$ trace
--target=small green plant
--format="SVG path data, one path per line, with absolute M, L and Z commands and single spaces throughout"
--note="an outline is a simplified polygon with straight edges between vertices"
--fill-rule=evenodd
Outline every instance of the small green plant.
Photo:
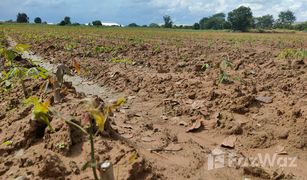
M 10 88 L 12 84 L 12 81 L 10 80 L 17 80 L 20 84 L 22 87 L 23 92 L 25 97 L 27 98 L 27 92 L 25 84 L 25 79 L 27 78 L 36 79 L 40 78 L 45 79 L 47 79 L 48 75 L 48 71 L 46 69 L 39 67 L 26 68 L 24 67 L 13 67 L 7 72 L 3 72 L 1 73 L 5 76 L 1 79 L 0 85 L 4 85 L 6 89 Z
M 49 108 L 50 103 L 48 101 L 42 102 L 40 101 L 38 97 L 34 96 L 32 96 L 30 97 L 24 101 L 24 103 L 26 106 L 33 105 L 32 114 L 32 118 L 30 119 L 35 120 L 41 122 L 47 125 L 52 132 L 54 132 L 54 130 L 51 125 L 49 119 L 49 114 L 48 116 Z
M 230 77 L 224 70 L 220 69 L 219 77 L 218 78 L 218 82 L 221 83 L 225 83 L 230 81 Z
M 65 144 L 63 143 L 59 143 L 58 145 L 57 143 L 57 148 L 60 149 L 65 149 Z
M 76 47 L 77 49 L 77 44 L 75 43 L 69 43 L 64 45 L 64 49 L 68 51 L 73 51 Z
M 233 66 L 232 62 L 229 61 L 229 57 L 228 60 L 223 60 L 220 65 L 220 68 L 225 69 L 229 68 L 227 67 L 232 67 Z
M 27 97 L 27 93 L 26 88 L 24 81 L 26 78 L 30 78 L 34 79 L 41 78 L 46 79 L 48 76 L 48 71 L 45 69 L 40 67 L 36 67 L 31 60 L 26 60 L 27 63 L 33 66 L 34 67 L 29 68 L 23 67 L 15 62 L 15 58 L 17 58 L 21 54 L 25 52 L 27 52 L 30 47 L 29 45 L 21 44 L 17 44 L 16 46 L 11 49 L 3 48 L 0 49 L 0 54 L 5 60 L 5 69 L 2 73 L 1 71 L 0 80 L 0 85 L 6 89 L 12 88 L 12 84 L 11 80 L 16 80 L 21 84 L 23 91 L 25 97 Z
M 210 67 L 208 63 L 204 63 L 201 68 L 201 69 L 205 70 L 209 68 Z
M 218 82 L 221 83 L 231 82 L 230 77 L 226 71 L 228 67 L 232 67 L 232 63 L 229 61 L 229 57 L 228 56 L 228 60 L 223 60 L 220 64 L 220 68 L 219 73 Z
M 94 99 L 87 99 L 85 100 L 86 104 L 86 110 L 87 112 L 84 117 L 84 122 L 90 126 L 88 127 L 82 127 L 75 123 L 71 120 L 67 120 L 67 118 L 64 118 L 59 112 L 52 108 L 50 108 L 50 110 L 54 116 L 55 116 L 63 120 L 67 123 L 77 128 L 87 135 L 88 135 L 90 141 L 91 153 L 91 160 L 87 162 L 83 165 L 82 170 L 84 170 L 87 168 L 91 167 L 93 172 L 94 178 L 95 180 L 99 180 L 97 173 L 97 163 L 95 157 L 94 137 L 99 133 L 103 133 L 107 127 L 106 128 L 106 124 L 110 125 L 108 121 L 108 117 L 112 114 L 114 110 L 121 106 L 126 102 L 125 98 L 119 98 L 118 100 L 108 105 L 103 106 L 103 109 L 101 104 L 97 104 Z M 96 128 L 98 130 L 95 132 Z M 62 146 L 57 146 L 60 147 L 64 147 Z
M 133 61 L 127 58 L 113 58 L 112 57 L 111 62 L 116 63 L 120 63 L 131 64 L 135 63 Z
M 153 50 L 153 54 L 158 54 L 162 52 L 160 45 L 156 44 L 158 45 L 155 45 Z
M 285 49 L 279 53 L 278 58 L 281 59 L 302 59 L 307 58 L 307 50 L 293 49 Z
M 96 46 L 94 50 L 96 53 L 109 53 L 113 51 L 114 49 L 115 48 L 104 46 Z
M 1 144 L 8 146 L 14 143 L 12 142 L 14 141 L 8 140 L 6 141 L 5 141 Z

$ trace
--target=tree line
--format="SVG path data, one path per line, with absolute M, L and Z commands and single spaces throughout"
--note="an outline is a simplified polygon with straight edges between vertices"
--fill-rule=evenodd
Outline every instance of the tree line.
M 193 29 L 197 30 L 208 29 L 217 30 L 230 29 L 236 31 L 241 31 L 245 32 L 251 29 L 258 29 L 260 30 L 282 28 L 284 29 L 307 30 L 307 21 L 302 23 L 294 24 L 296 18 L 293 12 L 289 10 L 280 12 L 277 19 L 275 20 L 272 15 L 268 14 L 260 17 L 254 17 L 250 7 L 240 6 L 227 14 L 227 18 L 225 13 L 218 13 L 208 17 L 204 17 L 197 22 L 190 26 L 179 25 L 175 25 L 172 20 L 171 16 L 167 15 L 163 16 L 164 25 L 160 25 L 156 23 L 152 23 L 148 25 L 143 25 L 141 26 L 135 23 L 130 23 L 127 27 L 140 27 L 163 28 L 172 28 Z M 18 13 L 16 21 L 18 23 L 29 23 L 29 17 L 24 13 Z M 70 17 L 65 17 L 62 21 L 57 24 L 61 26 L 72 25 L 81 25 L 78 23 L 71 23 Z M 100 20 L 96 20 L 89 23 L 87 25 L 98 26 L 102 26 L 102 22 Z M 47 24 L 47 22 L 42 22 L 42 20 L 39 16 L 34 19 L 34 22 L 38 24 L 43 23 Z

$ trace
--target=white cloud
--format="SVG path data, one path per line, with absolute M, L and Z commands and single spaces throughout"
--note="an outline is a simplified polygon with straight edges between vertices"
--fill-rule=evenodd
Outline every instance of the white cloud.
M 267 14 L 272 14 L 277 18 L 278 13 L 281 11 L 288 10 L 288 9 L 294 11 L 298 17 L 298 20 L 306 20 L 307 0 L 226 0 L 218 0 L 214 1 L 208 0 L 167 0 L 169 1 L 161 0 L 150 0 L 150 5 L 156 8 L 160 8 L 160 12 L 169 13 L 176 13 L 180 12 L 184 13 L 188 13 L 192 15 L 203 15 L 216 13 L 221 12 L 227 13 L 235 8 L 242 5 L 247 6 L 251 8 L 255 16 L 261 16 Z

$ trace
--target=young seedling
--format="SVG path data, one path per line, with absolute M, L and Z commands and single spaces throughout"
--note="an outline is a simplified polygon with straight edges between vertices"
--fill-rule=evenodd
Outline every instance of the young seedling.
M 116 63 L 124 63 L 125 68 L 127 68 L 127 64 L 131 65 L 135 63 L 131 60 L 127 58 L 121 58 L 123 59 L 117 58 L 113 58 L 112 57 L 111 62 Z
M 204 63 L 201 68 L 201 69 L 206 70 L 210 67 L 208 63 Z
M 227 73 L 226 71 L 228 67 L 232 67 L 232 63 L 229 61 L 229 57 L 228 56 L 228 60 L 223 60 L 220 65 L 219 73 L 218 82 L 221 83 L 231 82 L 230 77 Z
M 125 103 L 125 99 L 124 98 L 120 98 L 115 102 L 110 105 L 105 105 L 101 111 L 101 105 L 97 105 L 93 99 L 91 100 L 87 100 L 87 110 L 88 114 L 86 115 L 86 119 L 90 124 L 89 132 L 89 136 L 91 147 L 91 163 L 95 180 L 98 180 L 97 171 L 96 173 L 97 165 L 94 153 L 94 140 L 93 142 L 94 135 L 93 137 L 94 131 L 94 124 L 91 120 L 91 119 L 95 119 L 95 123 L 98 128 L 97 134 L 98 132 L 102 133 L 105 129 L 105 126 L 107 122 L 109 115 L 111 115 L 113 110 L 118 108 L 120 106 Z
M 98 166 L 96 161 L 95 156 L 94 137 L 98 134 L 96 133 L 103 133 L 108 126 L 110 126 L 108 120 L 108 116 L 112 115 L 113 111 L 126 102 L 125 98 L 120 98 L 115 102 L 114 102 L 109 105 L 102 106 L 101 104 L 97 104 L 95 100 L 93 99 L 85 99 L 86 105 L 86 109 L 87 113 L 84 116 L 84 120 L 89 126 L 88 128 L 84 127 L 82 127 L 67 118 L 63 117 L 59 112 L 52 108 L 50 108 L 51 113 L 55 116 L 63 120 L 67 123 L 75 127 L 80 130 L 87 135 L 88 135 L 90 141 L 91 153 L 91 160 L 83 165 L 82 170 L 84 170 L 89 167 L 91 167 L 93 172 L 94 180 L 98 180 L 97 168 Z M 97 126 L 98 131 L 94 132 Z M 69 118 L 69 119 L 73 119 L 74 118 Z
M 10 69 L 3 80 L 3 82 L 5 82 L 6 87 L 10 86 L 11 82 L 8 80 L 13 79 L 17 79 L 17 81 L 21 84 L 22 88 L 25 97 L 26 99 L 28 95 L 25 84 L 25 79 L 28 78 L 35 79 L 40 78 L 45 79 L 48 77 L 47 70 L 44 69 L 39 67 L 33 67 L 28 69 L 23 67 L 14 67 Z
M 23 67 L 22 65 L 17 65 L 14 60 L 17 57 L 21 55 L 18 55 L 28 51 L 30 45 L 18 44 L 12 49 L 8 49 L 4 48 L 0 49 L 0 55 L 2 55 L 5 59 L 5 66 L 10 69 L 6 73 L 5 71 L 1 73 L 2 75 L 0 83 L 1 86 L 5 85 L 6 89 L 7 88 L 11 87 L 11 83 L 10 79 L 17 79 L 17 81 L 21 84 L 22 88 L 25 98 L 27 98 L 28 94 L 27 95 L 26 87 L 24 82 L 26 78 L 30 78 L 34 79 L 41 78 L 46 79 L 48 76 L 48 71 L 45 69 L 40 67 L 36 67 L 31 61 L 27 60 L 24 61 L 29 65 L 34 66 L 30 68 Z
M 48 101 L 42 102 L 41 103 L 37 96 L 32 96 L 30 97 L 24 101 L 24 103 L 26 106 L 33 105 L 32 114 L 32 118 L 30 119 L 35 120 L 41 122 L 47 125 L 52 132 L 55 132 L 50 123 L 49 118 L 48 111 L 49 113 L 49 107 L 50 103 Z

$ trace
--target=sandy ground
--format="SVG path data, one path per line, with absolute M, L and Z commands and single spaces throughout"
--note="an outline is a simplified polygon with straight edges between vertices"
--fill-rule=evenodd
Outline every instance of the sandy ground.
M 112 127 L 131 144 L 105 136 L 96 136 L 95 141 L 97 160 L 110 160 L 114 165 L 114 172 L 117 179 L 266 179 L 305 179 L 307 164 L 307 118 L 307 90 L 306 59 L 279 60 L 278 53 L 282 50 L 277 47 L 278 43 L 273 42 L 271 50 L 260 44 L 232 49 L 224 43 L 220 43 L 215 49 L 203 49 L 197 45 L 179 49 L 180 54 L 188 54 L 188 60 L 178 60 L 176 47 L 161 45 L 162 52 L 152 56 L 150 43 L 139 47 L 130 46 L 129 50 L 121 53 L 129 57 L 138 57 L 133 65 L 101 61 L 101 57 L 83 57 L 76 55 L 72 57 L 78 60 L 83 68 L 82 78 L 69 79 L 79 92 L 70 93 L 66 94 L 63 103 L 53 105 L 66 116 L 74 116 L 81 124 L 84 107 L 80 100 L 93 94 L 99 95 L 105 102 L 123 96 L 127 98 L 127 103 L 110 119 Z M 22 106 L 22 92 L 17 88 L 1 96 L 0 127 L 0 141 L 10 140 L 14 143 L 8 146 L 0 145 L 0 176 L 4 179 L 23 177 L 30 179 L 92 179 L 91 170 L 81 171 L 81 167 L 89 158 L 89 142 L 82 134 L 59 119 L 53 118 L 51 122 L 57 132 L 51 133 L 47 127 L 42 135 L 38 135 L 30 120 L 31 116 L 30 109 Z M 43 65 L 53 67 L 61 62 L 70 66 L 70 62 L 62 49 L 50 49 L 48 43 L 37 45 L 30 42 L 21 41 L 32 45 L 32 50 L 37 53 L 36 57 L 43 57 Z M 38 83 L 28 82 L 27 85 L 33 95 L 38 93 Z M 220 83 L 221 69 L 227 74 L 227 78 Z M 271 159 L 272 163 L 262 162 L 264 157 Z M 136 154 L 137 158 L 132 163 L 128 160 Z M 222 67 L 225 59 L 232 64 Z M 15 40 L 22 41 L 20 37 L 10 36 Z M 202 58 L 202 51 L 207 52 L 206 56 Z M 202 68 L 203 64 L 208 64 L 209 68 Z M 64 148 L 58 148 L 60 144 L 65 144 Z M 306 44 L 300 48 L 306 48 Z

